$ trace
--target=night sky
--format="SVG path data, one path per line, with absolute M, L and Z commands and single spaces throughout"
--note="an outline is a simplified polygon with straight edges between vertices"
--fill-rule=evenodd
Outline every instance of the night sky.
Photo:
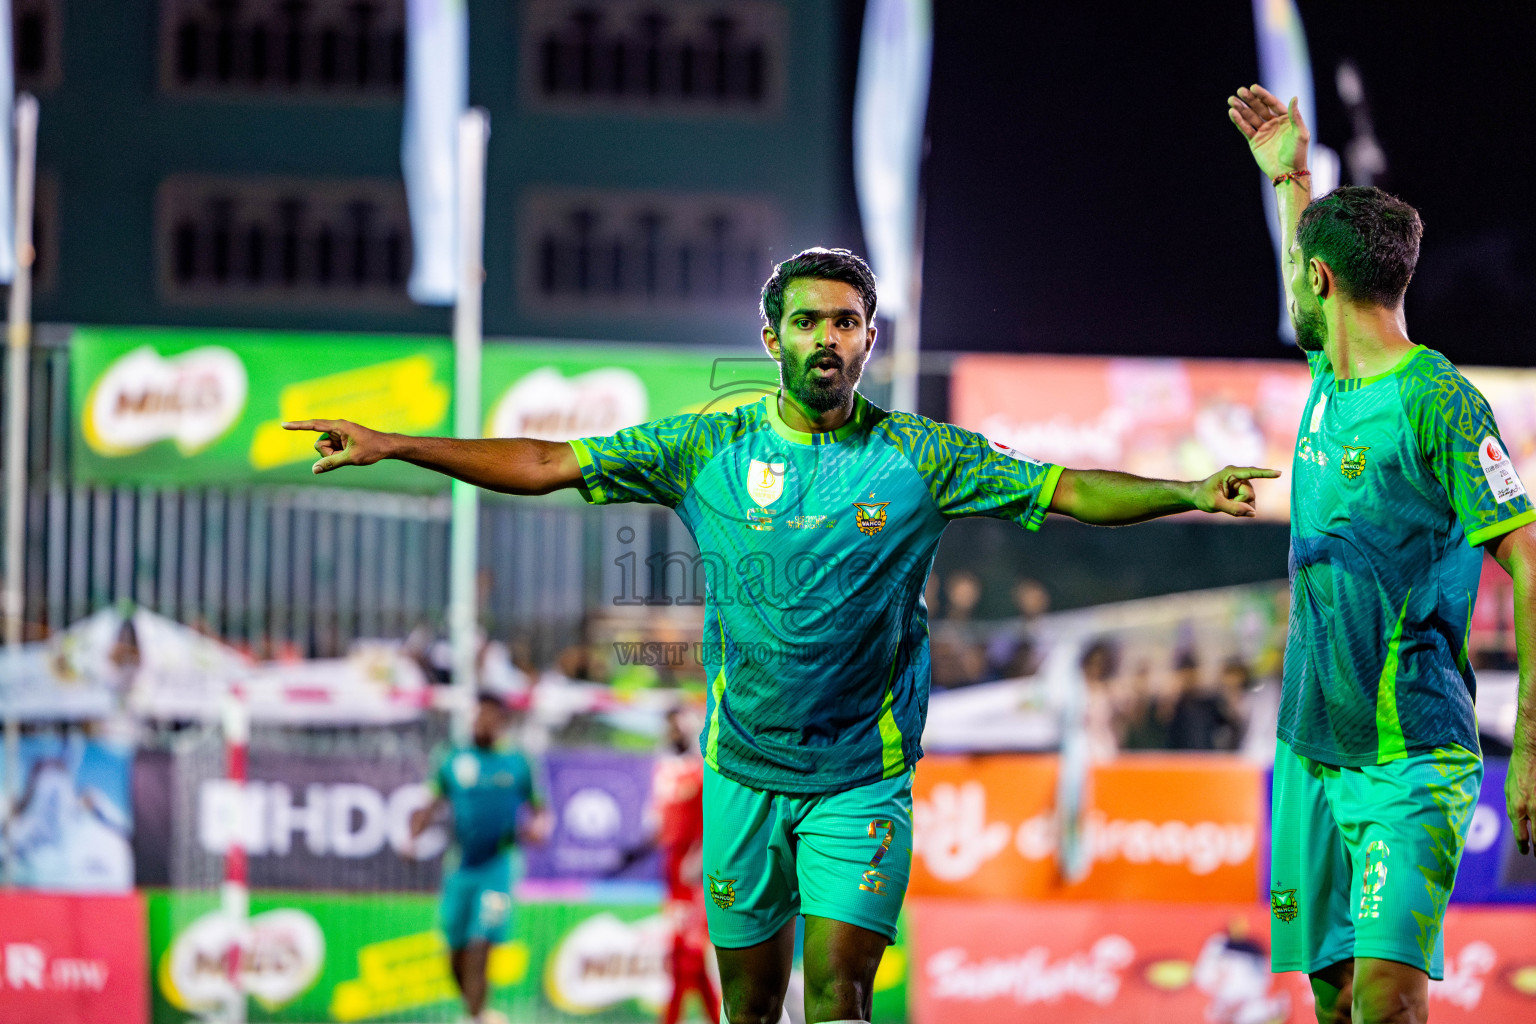
M 928 164 L 923 345 L 930 349 L 1277 358 L 1288 351 L 1277 341 L 1278 283 L 1260 196 L 1262 180 L 1224 110 L 1226 95 L 1258 74 L 1251 5 L 1246 1 L 1059 4 L 937 0 Z M 1421 259 L 1406 302 L 1410 336 L 1467 364 L 1536 365 L 1536 335 L 1529 315 L 1536 296 L 1536 133 L 1528 107 L 1536 90 L 1536 5 L 1498 2 L 1303 3 L 1300 7 L 1310 43 L 1318 110 L 1313 137 L 1342 152 L 1353 132 L 1335 85 L 1335 67 L 1346 56 L 1358 65 L 1389 170 L 1377 183 L 1419 207 L 1427 225 Z

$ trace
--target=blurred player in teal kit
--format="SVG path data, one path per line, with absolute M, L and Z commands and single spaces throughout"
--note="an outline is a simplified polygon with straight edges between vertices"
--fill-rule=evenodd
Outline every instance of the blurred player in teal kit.
M 1288 253 L 1288 304 L 1313 377 L 1293 460 L 1291 524 L 1292 600 L 1276 752 L 1271 882 L 1273 970 L 1310 973 L 1319 1022 L 1422 1022 L 1428 1018 L 1428 980 L 1443 977 L 1443 921 L 1483 776 L 1467 640 L 1485 550 L 1513 576 L 1521 699 L 1505 796 L 1520 852 L 1529 852 L 1536 791 L 1536 592 L 1536 511 L 1512 466 L 1487 401 L 1443 355 L 1408 340 L 1402 300 L 1417 260 L 1423 224 L 1414 208 L 1376 188 L 1344 187 L 1311 202 L 1307 157 L 1309 134 L 1297 110 L 1255 85 L 1228 98 L 1229 114 L 1276 189 Z
M 729 410 L 670 417 L 606 437 L 559 443 L 525 439 L 449 440 L 383 434 L 340 420 L 288 423 L 290 429 L 323 430 L 315 473 L 396 457 L 501 492 L 529 495 L 576 487 L 593 503 L 651 502 L 673 507 L 697 540 L 704 583 L 707 720 L 700 739 L 705 762 L 703 851 L 709 936 L 716 947 L 729 1024 L 777 1024 L 790 977 L 797 914 L 805 917 L 806 1020 L 810 1023 L 869 1019 L 875 970 L 894 935 L 911 861 L 911 781 L 928 700 L 929 649 L 923 590 L 942 531 L 953 518 L 991 515 L 1035 531 L 1051 511 L 1096 524 L 1119 525 L 1195 509 L 1253 516 L 1252 478 L 1278 476 L 1273 470 L 1228 467 L 1201 482 L 1171 482 L 1043 464 L 977 434 L 913 414 L 878 409 L 854 390 L 875 342 L 876 282 L 864 262 L 845 250 L 809 249 L 777 265 L 762 291 L 763 343 L 781 369 L 778 389 Z
M 434 802 L 412 814 L 411 837 L 419 837 L 445 808 L 451 813 L 458 865 L 445 873 L 440 916 L 450 954 L 451 969 L 472 1022 L 487 1024 L 501 1015 L 486 1010 L 488 961 L 491 946 L 506 941 L 512 921 L 513 846 L 521 839 L 538 839 L 543 830 L 543 815 L 533 771 L 527 759 L 507 745 L 504 735 L 509 723 L 509 710 L 499 698 L 489 693 L 479 696 L 470 745 L 454 746 L 441 754 L 428 781 Z

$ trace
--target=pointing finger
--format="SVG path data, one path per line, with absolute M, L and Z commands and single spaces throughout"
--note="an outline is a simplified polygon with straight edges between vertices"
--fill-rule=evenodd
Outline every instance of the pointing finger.
M 1242 480 L 1261 478 L 1278 478 L 1281 474 L 1280 470 L 1252 467 L 1232 467 L 1228 472 L 1233 479 Z
M 281 424 L 284 429 L 296 431 L 330 431 L 338 426 L 339 421 L 311 419 L 311 420 L 286 421 Z

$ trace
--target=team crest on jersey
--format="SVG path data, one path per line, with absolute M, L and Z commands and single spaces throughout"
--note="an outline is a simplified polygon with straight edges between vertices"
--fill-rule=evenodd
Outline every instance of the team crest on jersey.
M 1293 888 L 1286 890 L 1271 890 L 1271 908 L 1276 919 L 1283 923 L 1288 923 L 1295 919 L 1299 911 L 1299 906 L 1296 895 L 1297 890 Z
M 851 503 L 856 513 L 856 524 L 861 533 L 867 536 L 872 536 L 880 532 L 886 522 L 887 516 L 886 509 L 890 502 L 874 503 L 865 503 L 855 502 Z
M 722 910 L 728 910 L 733 906 L 736 900 L 736 894 L 734 890 L 734 883 L 737 879 L 719 879 L 712 875 L 708 875 L 709 894 L 714 903 Z
M 452 770 L 459 787 L 466 789 L 476 788 L 480 774 L 480 763 L 474 755 L 468 752 L 461 752 L 454 757 L 452 763 Z
M 1358 447 L 1344 446 L 1343 450 L 1344 454 L 1341 463 L 1341 472 L 1348 479 L 1352 480 L 1358 478 L 1363 472 L 1366 466 L 1366 453 L 1370 447 Z
M 756 504 L 765 508 L 771 505 L 782 495 L 785 475 L 788 466 L 782 461 L 768 462 L 751 459 L 747 476 L 747 486 L 748 494 Z

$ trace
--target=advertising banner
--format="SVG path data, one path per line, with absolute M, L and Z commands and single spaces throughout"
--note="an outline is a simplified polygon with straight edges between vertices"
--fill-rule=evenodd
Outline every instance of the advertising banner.
M 251 886 L 303 890 L 378 891 L 425 891 L 437 888 L 448 835 L 446 826 L 434 826 L 413 842 L 409 836 L 409 815 L 432 800 L 424 782 L 428 768 L 426 753 L 402 750 L 384 759 L 357 754 L 301 755 L 258 749 L 251 751 L 243 791 L 223 778 L 223 757 L 218 749 L 190 748 L 169 755 L 141 752 L 133 768 L 139 827 L 135 848 L 142 863 L 141 884 L 188 884 L 222 875 L 222 856 L 237 835 L 243 840 Z
M 420 435 L 451 433 L 452 349 L 446 338 L 196 329 L 94 327 L 77 329 L 70 342 L 74 473 L 79 480 L 122 484 L 302 484 L 311 480 L 314 434 L 284 431 L 282 421 L 316 418 L 350 419 L 376 429 Z M 483 352 L 482 395 L 486 436 L 530 436 L 554 441 L 605 433 L 674 413 L 731 406 L 761 396 L 765 386 L 741 388 L 742 378 L 776 381 L 775 364 L 760 355 L 551 341 L 488 343 Z M 443 477 L 393 460 L 360 473 L 331 475 L 326 481 L 380 490 L 435 491 L 446 489 Z
M 432 896 L 421 895 L 257 893 L 253 894 L 241 987 L 249 996 L 250 1021 L 299 1021 L 448 1020 L 461 1015 Z M 490 1006 L 514 1020 L 652 1023 L 670 995 L 667 961 L 671 935 L 654 886 L 532 885 L 519 887 L 511 940 L 493 948 L 489 964 Z M 237 931 L 219 912 L 215 895 L 158 891 L 148 897 L 155 1024 L 183 1024 L 228 995 L 228 953 Z M 888 950 L 876 983 L 876 1024 L 898 1024 L 905 1019 L 907 947 L 905 940 Z M 687 1020 L 703 1020 L 702 1008 L 693 999 L 684 1004 Z
M 910 892 L 923 896 L 966 897 L 981 900 L 1139 900 L 1185 902 L 1248 901 L 1254 896 L 1258 868 L 1260 772 L 1255 765 L 1229 756 L 1129 756 L 1091 769 L 1083 836 L 1091 866 L 1085 878 L 1072 884 L 1063 881 L 1057 867 L 1059 825 L 1055 808 L 1059 759 L 1046 755 L 1001 755 L 984 757 L 934 756 L 924 759 L 914 783 L 914 859 Z
M 547 796 L 556 823 L 548 842 L 525 850 L 527 875 L 531 878 L 632 879 L 659 879 L 659 856 L 651 845 L 646 813 L 650 798 L 654 759 L 649 756 L 600 750 L 554 749 L 546 756 Z
M 55 1024 L 94 1024 L 103 1020 L 121 1024 L 145 1024 L 149 1004 L 144 901 L 137 893 L 91 896 L 23 893 L 9 890 L 0 892 L 0 1024 L 33 1024 L 42 1020 Z
M 39 733 L 22 736 L 19 746 L 20 800 L 5 827 L 6 843 L 0 847 L 0 858 L 10 857 L 10 881 L 22 887 L 63 892 L 81 891 L 124 892 L 134 887 L 134 865 L 131 841 L 133 822 L 129 797 L 130 755 L 125 748 L 89 740 L 78 732 L 67 735 Z M 5 766 L 0 762 L 0 792 L 6 791 Z
M 1536 904 L 1536 859 L 1519 854 L 1506 810 L 1504 791 L 1508 762 L 1506 758 L 1485 757 L 1484 762 L 1484 778 L 1457 876 L 1452 901 L 1458 903 L 1505 903 Z
M 977 354 L 958 357 L 952 369 L 950 414 L 954 422 L 1039 459 L 1080 468 L 1117 469 L 1157 478 L 1199 479 L 1230 463 L 1289 469 L 1310 381 L 1304 360 L 1198 360 Z M 1536 370 L 1462 368 L 1490 402 L 1515 466 L 1536 473 Z M 1284 521 L 1289 517 L 1289 482 L 1257 481 L 1259 517 Z
M 1085 903 L 1034 904 L 917 899 L 908 904 L 917 934 L 911 974 L 913 1017 L 927 1024 L 971 1024 L 979 1020 L 1021 1020 L 1043 1015 L 1062 1024 L 1161 1021 L 1203 1021 L 1219 1024 L 1305 1024 L 1315 1017 L 1305 974 L 1270 974 L 1268 907 L 1252 903 L 1166 905 Z M 1536 917 L 1531 911 L 1452 909 L 1446 922 L 1446 980 L 1430 984 L 1431 1018 L 1437 1021 L 1529 1020 L 1536 1011 L 1536 955 L 1528 939 Z
M 758 351 L 728 353 L 631 345 L 587 345 L 564 342 L 488 343 L 483 352 L 482 407 L 486 412 L 483 434 L 492 437 L 531 437 L 550 441 L 609 434 L 625 427 L 684 412 L 721 411 L 755 400 L 773 390 L 778 377 L 777 365 Z

